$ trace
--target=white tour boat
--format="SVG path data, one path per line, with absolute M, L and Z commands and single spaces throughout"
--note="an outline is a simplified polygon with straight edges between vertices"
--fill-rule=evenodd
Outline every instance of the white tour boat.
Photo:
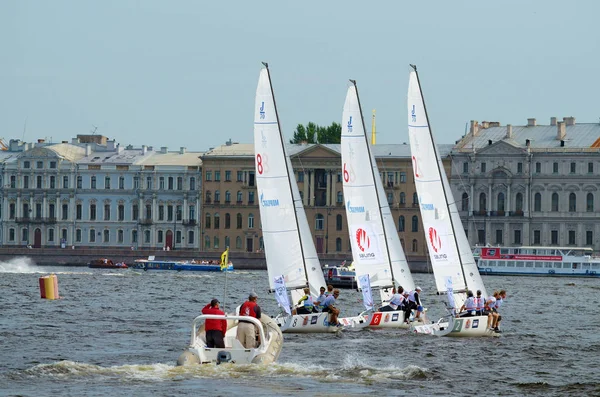
M 249 317 L 229 314 L 224 316 L 205 314 L 198 316 L 193 320 L 190 344 L 177 360 L 177 365 L 184 366 L 215 363 L 262 364 L 268 364 L 276 361 L 281 351 L 283 342 L 283 336 L 279 327 L 273 319 L 263 313 L 260 319 Z M 207 348 L 204 327 L 204 322 L 208 319 L 227 319 L 228 329 L 224 339 L 226 348 Z M 236 337 L 238 320 L 252 321 L 258 330 L 259 344 L 257 348 L 245 348 Z
M 352 84 L 348 88 L 343 110 L 341 144 L 341 152 L 344 200 L 355 270 L 357 279 L 364 275 L 368 275 L 371 289 L 379 292 L 379 305 L 387 305 L 392 295 L 392 288 L 401 286 L 407 291 L 414 290 L 415 286 L 407 261 L 396 231 L 396 227 L 388 204 L 378 168 L 367 137 L 356 81 L 350 80 Z M 369 328 L 409 328 L 403 310 L 381 312 L 375 311 L 371 317 Z
M 474 253 L 478 258 L 478 266 L 480 274 L 493 275 L 513 275 L 595 277 L 600 277 L 600 257 L 593 257 L 593 249 L 585 247 L 525 246 L 519 247 L 476 247 Z
M 295 305 L 304 294 L 303 289 L 309 286 L 311 295 L 315 300 L 319 295 L 320 287 L 325 286 L 323 271 L 320 264 L 289 157 L 286 153 L 267 63 L 261 71 L 257 88 L 254 115 L 254 142 L 256 178 L 263 237 L 270 289 L 275 293 L 277 286 L 275 280 L 282 276 L 287 290 L 291 295 L 291 304 Z M 335 332 L 348 328 L 358 329 L 366 327 L 370 319 L 359 315 L 354 317 L 338 318 L 340 325 L 329 323 L 330 313 L 290 314 L 287 306 L 275 319 L 283 332 L 310 333 Z
M 473 291 L 482 290 L 482 296 L 487 297 L 486 290 L 478 270 L 465 232 L 440 158 L 432 135 L 419 81 L 416 66 L 411 66 L 408 91 L 408 127 L 415 183 L 419 201 L 420 211 L 438 294 L 447 295 L 449 314 L 433 324 L 411 326 L 411 331 L 442 336 L 468 337 L 473 336 L 493 336 L 498 334 L 487 328 L 487 316 L 479 316 L 455 318 L 455 310 L 460 308 L 466 300 L 467 290 Z

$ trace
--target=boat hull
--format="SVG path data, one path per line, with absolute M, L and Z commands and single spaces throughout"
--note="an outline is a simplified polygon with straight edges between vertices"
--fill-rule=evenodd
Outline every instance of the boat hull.
M 498 336 L 501 334 L 488 329 L 487 326 L 488 316 L 473 316 L 460 318 L 450 317 L 441 319 L 436 323 L 411 325 L 410 330 L 412 333 L 419 334 L 423 334 L 436 336 L 455 337 L 489 337 Z
M 514 268 L 510 269 L 505 267 L 504 268 L 480 266 L 479 269 L 480 274 L 485 275 L 507 275 L 516 276 L 520 275 L 525 276 L 536 276 L 559 277 L 588 277 L 592 278 L 596 277 L 600 277 L 600 272 L 593 270 L 556 269 L 547 269 L 541 268 L 538 270 L 534 268 Z
M 405 313 L 402 311 L 386 311 L 384 312 L 375 312 L 370 315 L 371 319 L 369 323 L 368 328 L 378 329 L 383 328 L 395 328 L 408 329 L 410 326 L 410 324 L 405 322 Z
M 263 315 L 259 320 L 262 325 L 263 331 L 259 339 L 267 342 L 261 344 L 256 348 L 245 349 L 239 340 L 237 340 L 237 320 L 228 319 L 228 329 L 224 339 L 226 348 L 208 348 L 206 345 L 204 323 L 199 328 L 197 333 L 193 333 L 194 341 L 184 351 L 179 357 L 177 361 L 177 365 L 182 366 L 187 366 L 201 364 L 217 364 L 222 363 L 221 358 L 225 352 L 228 355 L 226 362 L 234 364 L 269 364 L 275 362 L 278 358 L 282 348 L 283 340 L 283 335 L 277 323 L 267 315 Z
M 142 260 L 144 261 L 137 260 L 132 266 L 133 268 L 147 271 L 148 270 L 163 270 L 186 271 L 199 271 L 218 272 L 222 270 L 219 264 L 203 264 L 175 261 L 154 261 Z M 229 264 L 225 271 L 233 271 L 234 269 L 232 264 Z
M 370 315 L 366 316 L 344 317 L 339 317 L 338 321 L 342 326 L 331 325 L 329 321 L 329 313 L 312 313 L 314 314 L 283 315 L 276 317 L 275 320 L 279 325 L 283 333 L 333 333 L 345 330 L 359 330 L 368 326 L 371 320 Z

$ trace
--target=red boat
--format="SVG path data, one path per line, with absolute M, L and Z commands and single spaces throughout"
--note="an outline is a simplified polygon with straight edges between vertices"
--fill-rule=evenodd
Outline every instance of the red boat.
M 117 269 L 125 269 L 129 267 L 126 264 L 122 262 L 114 263 L 112 260 L 104 258 L 100 258 L 92 261 L 87 265 L 91 268 Z

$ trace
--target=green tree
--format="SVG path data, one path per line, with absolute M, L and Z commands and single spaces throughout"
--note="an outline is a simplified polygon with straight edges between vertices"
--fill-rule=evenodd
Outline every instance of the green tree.
M 294 144 L 306 142 L 307 143 L 314 143 L 327 144 L 340 143 L 341 139 L 341 125 L 335 122 L 333 122 L 330 126 L 324 127 L 320 126 L 310 121 L 306 126 L 299 124 L 294 132 L 294 136 L 290 141 L 290 143 Z

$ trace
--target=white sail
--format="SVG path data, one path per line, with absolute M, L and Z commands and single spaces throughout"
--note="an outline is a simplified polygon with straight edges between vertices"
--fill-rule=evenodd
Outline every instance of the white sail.
M 348 89 L 343 111 L 341 145 L 343 185 L 345 204 L 350 236 L 350 241 L 357 278 L 369 274 L 371 287 L 380 289 L 382 300 L 388 299 L 391 294 L 391 287 L 386 293 L 383 288 L 400 285 L 407 290 L 414 289 L 414 282 L 398 237 L 374 157 L 371 151 L 366 135 L 356 85 L 352 84 Z
M 263 68 L 260 73 L 255 102 L 254 127 L 255 168 L 263 237 L 270 288 L 274 289 L 274 278 L 283 275 L 287 288 L 292 290 L 293 303 L 303 295 L 302 288 L 309 284 L 312 296 L 319 296 L 319 288 L 325 285 L 324 279 L 294 176 L 292 172 L 291 162 L 285 152 L 284 143 L 280 128 L 268 68 Z
M 421 215 L 430 258 L 438 292 L 443 293 L 447 290 L 447 284 L 452 286 L 456 306 L 460 307 L 465 299 L 465 290 L 480 290 L 487 296 L 483 283 L 475 262 L 453 198 L 442 162 L 436 150 L 431 132 L 416 71 L 411 71 L 409 80 L 408 97 L 408 127 L 415 183 L 418 196 Z

